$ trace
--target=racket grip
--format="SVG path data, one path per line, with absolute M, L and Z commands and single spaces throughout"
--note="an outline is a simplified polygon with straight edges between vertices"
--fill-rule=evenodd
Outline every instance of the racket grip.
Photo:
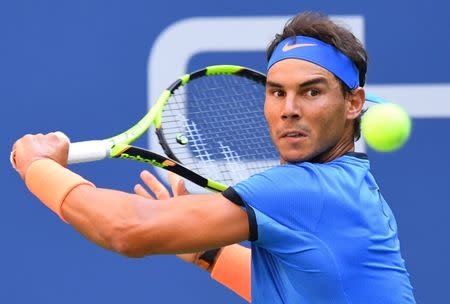
M 69 164 L 89 162 L 100 160 L 107 158 L 110 154 L 110 148 L 108 143 L 104 141 L 100 140 L 92 140 L 90 141 L 85 141 L 81 142 L 71 143 L 69 148 L 68 163 Z

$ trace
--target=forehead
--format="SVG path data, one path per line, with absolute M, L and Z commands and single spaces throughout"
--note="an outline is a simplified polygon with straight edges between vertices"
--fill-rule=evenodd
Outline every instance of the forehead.
M 318 65 L 304 60 L 294 59 L 285 59 L 274 64 L 269 70 L 267 74 L 267 80 L 269 81 L 276 82 L 281 84 L 293 82 L 298 83 L 304 82 L 317 77 L 322 77 L 328 80 L 330 84 L 338 83 L 336 77 L 332 73 Z

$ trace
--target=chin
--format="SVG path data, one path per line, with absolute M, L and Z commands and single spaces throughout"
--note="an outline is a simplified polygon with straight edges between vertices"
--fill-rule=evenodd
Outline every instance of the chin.
M 313 158 L 317 154 L 315 147 L 308 142 L 303 143 L 287 144 L 281 140 L 276 146 L 280 155 L 282 163 L 293 163 L 304 162 L 309 160 Z
M 284 163 L 291 163 L 306 162 L 310 161 L 314 162 L 314 158 L 315 159 L 322 154 L 321 152 L 316 149 L 291 149 L 278 150 L 281 157 L 281 162 Z
M 295 163 L 307 161 L 312 158 L 311 156 L 296 152 L 297 153 L 280 153 L 281 157 L 281 162 L 284 163 Z

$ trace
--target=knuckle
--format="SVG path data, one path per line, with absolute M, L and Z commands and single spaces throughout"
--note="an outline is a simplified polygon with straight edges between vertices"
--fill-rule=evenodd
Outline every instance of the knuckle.
M 48 132 L 46 136 L 53 139 L 57 139 L 58 138 L 56 134 L 54 132 L 50 132 L 49 134 Z
M 162 188 L 158 189 L 155 193 L 155 194 L 158 198 L 163 199 L 167 197 L 168 195 L 167 191 L 164 189 L 160 189 Z

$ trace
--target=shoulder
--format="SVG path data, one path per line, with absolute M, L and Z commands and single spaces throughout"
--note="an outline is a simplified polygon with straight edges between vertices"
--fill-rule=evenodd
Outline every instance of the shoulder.
M 302 191 L 320 191 L 320 185 L 316 165 L 308 163 L 300 163 L 296 164 L 288 164 L 276 166 L 261 173 L 255 174 L 246 180 L 236 184 L 233 188 L 244 198 L 252 196 L 260 197 L 263 196 L 266 200 L 273 196 L 280 197 L 280 195 L 288 195 L 293 192 Z
M 248 179 L 233 186 L 240 192 L 272 192 L 278 190 L 282 191 L 286 190 L 303 191 L 321 191 L 321 186 L 323 183 L 336 182 L 345 182 L 356 175 L 365 175 L 370 168 L 366 155 L 361 153 L 349 153 L 330 162 L 322 164 L 306 162 L 298 163 L 292 163 L 276 166 L 263 172 L 253 175 Z
M 277 166 L 258 174 L 254 175 L 248 179 L 237 184 L 232 187 L 241 200 L 250 207 L 293 229 L 314 230 L 322 212 L 325 202 L 340 200 L 342 195 L 353 191 L 358 185 L 360 180 L 364 178 L 368 170 L 368 160 L 346 155 L 328 163 L 320 164 L 307 162 L 288 164 Z
M 264 172 L 254 175 L 248 179 L 235 185 L 232 188 L 237 195 L 245 205 L 247 209 L 253 209 L 255 214 L 264 214 L 279 223 L 287 227 L 297 230 L 313 230 L 320 215 L 323 203 L 323 199 L 321 183 L 315 168 L 314 164 L 303 163 L 299 164 L 289 164 L 277 166 Z M 261 216 L 257 217 L 260 223 L 264 222 Z

